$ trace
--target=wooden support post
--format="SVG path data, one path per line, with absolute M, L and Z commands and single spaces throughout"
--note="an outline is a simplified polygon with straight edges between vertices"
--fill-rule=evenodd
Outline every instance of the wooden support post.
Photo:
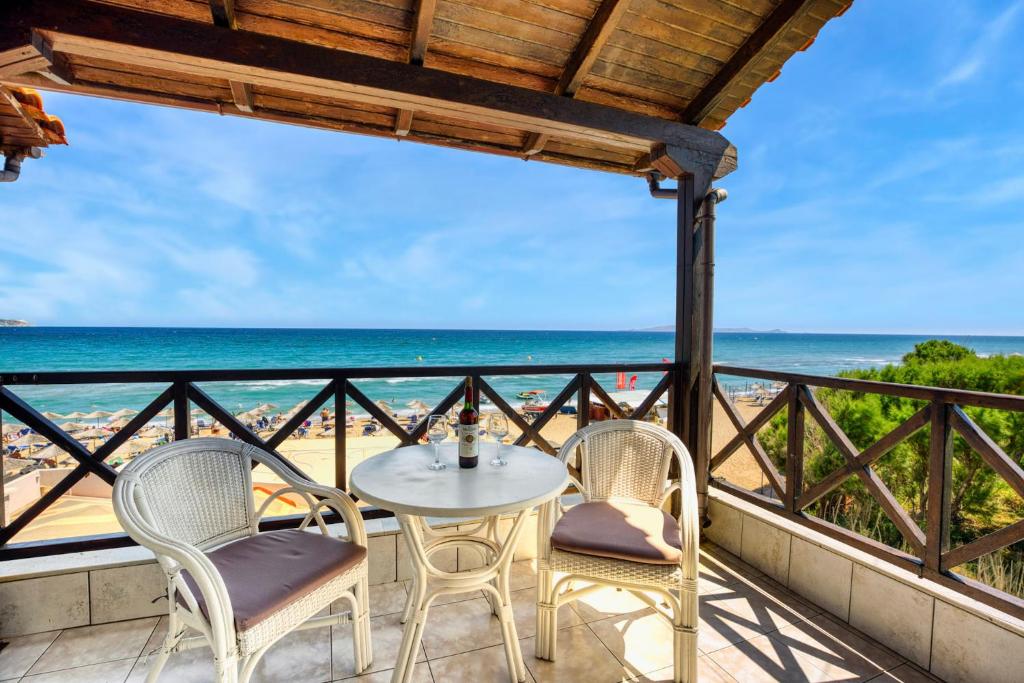
M 188 382 L 184 381 L 175 381 L 173 384 L 173 394 L 174 440 L 176 441 L 190 438 L 190 414 L 188 392 Z
M 675 335 L 674 346 L 673 382 L 669 400 L 669 418 L 670 428 L 683 442 L 692 454 L 696 451 L 694 441 L 691 437 L 691 378 L 694 371 L 692 323 L 693 307 L 693 276 L 694 176 L 690 173 L 682 173 L 678 178 L 676 237 Z M 672 499 L 672 513 L 678 516 L 680 501 L 679 496 Z M 680 475 L 674 462 L 668 475 L 675 480 Z
M 800 385 L 792 385 L 787 389 L 788 395 L 787 452 L 785 467 L 785 504 L 787 509 L 794 513 L 799 513 L 799 502 L 802 494 L 803 482 L 805 419 L 805 411 L 804 406 L 800 399 Z
M 347 420 L 346 397 L 348 382 L 344 377 L 336 381 L 335 388 L 335 440 L 334 444 L 335 488 L 347 491 L 347 447 L 346 443 L 347 431 Z
M 950 491 L 952 482 L 953 436 L 949 418 L 950 407 L 937 398 L 932 403 L 930 426 L 929 470 L 927 489 L 927 522 L 924 563 L 926 570 L 937 573 L 942 571 L 942 554 L 948 550 L 950 537 Z
M 480 409 L 480 398 L 481 392 L 480 387 L 481 383 L 481 379 L 479 375 L 471 375 L 473 384 L 472 391 L 472 396 L 473 406 L 479 417 Z
M 581 373 L 580 378 L 580 385 L 578 393 L 577 408 L 577 428 L 581 429 L 589 425 L 590 418 L 591 384 L 592 379 L 590 373 Z

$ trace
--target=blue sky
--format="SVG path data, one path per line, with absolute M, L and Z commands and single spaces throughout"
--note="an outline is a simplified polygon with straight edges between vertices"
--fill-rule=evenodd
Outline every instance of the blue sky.
M 20 181 L 0 187 L 0 317 L 26 318 L 37 324 L 618 329 L 668 324 L 673 317 L 673 205 L 648 198 L 643 180 L 412 144 L 50 93 L 46 109 L 63 117 L 72 145 L 25 164 Z M 719 211 L 715 325 L 811 331 L 1024 334 L 1024 0 L 982 2 L 857 0 L 845 16 L 828 24 L 808 53 L 799 54 L 722 131 L 739 148 L 741 169 L 720 183 L 731 195 Z

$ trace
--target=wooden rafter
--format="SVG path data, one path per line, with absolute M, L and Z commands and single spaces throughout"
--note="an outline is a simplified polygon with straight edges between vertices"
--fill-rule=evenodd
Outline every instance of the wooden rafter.
M 209 0 L 212 19 L 215 25 L 231 29 L 236 29 L 236 24 L 235 6 L 234 0 Z
M 721 135 L 697 127 L 590 102 L 571 99 L 525 88 L 248 31 L 225 31 L 213 25 L 101 4 L 88 0 L 67 0 L 56 5 L 40 0 L 22 0 L 0 8 L 0 32 L 8 43 L 19 40 L 29 45 L 36 34 L 52 41 L 54 49 L 64 54 L 113 60 L 129 66 L 149 67 L 186 75 L 211 77 L 397 109 L 412 109 L 472 122 L 546 134 L 587 144 L 647 153 L 656 142 L 691 153 L 698 169 L 719 178 L 736 168 L 735 149 Z
M 237 22 L 235 13 L 234 0 L 210 0 L 211 17 L 216 26 L 233 30 L 237 28 Z M 254 113 L 254 103 L 251 85 L 243 81 L 229 80 L 229 85 L 235 105 L 241 112 Z
M 729 60 L 690 102 L 679 118 L 685 122 L 698 125 L 715 109 L 732 84 L 737 83 L 757 57 L 779 40 L 795 22 L 799 20 L 812 4 L 812 0 L 783 0 L 762 23 L 737 50 Z
M 603 0 L 570 57 L 554 89 L 554 95 L 573 97 L 592 67 L 599 54 L 616 28 L 631 0 Z M 529 157 L 542 151 L 550 136 L 534 132 L 528 135 L 522 151 L 525 156 Z
M 414 9 L 414 17 L 408 57 L 408 63 L 422 67 L 426 55 L 428 42 L 431 31 L 437 0 L 415 0 Z M 394 131 L 396 136 L 404 137 L 410 132 L 415 112 L 411 109 L 399 109 L 396 114 L 395 127 Z

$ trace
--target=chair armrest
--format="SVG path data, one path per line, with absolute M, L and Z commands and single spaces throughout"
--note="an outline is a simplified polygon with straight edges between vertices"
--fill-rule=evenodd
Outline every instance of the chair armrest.
M 297 491 L 320 499 L 319 503 L 311 506 L 310 514 L 303 522 L 303 528 L 310 521 L 319 516 L 319 509 L 324 506 L 334 509 L 343 519 L 351 541 L 365 547 L 368 542 L 363 519 L 356 505 L 348 494 L 336 488 L 320 484 L 301 478 L 279 464 L 275 458 L 254 446 L 247 452 L 248 456 L 264 465 L 280 478 L 291 488 Z M 322 518 L 318 518 L 318 523 L 323 531 Z

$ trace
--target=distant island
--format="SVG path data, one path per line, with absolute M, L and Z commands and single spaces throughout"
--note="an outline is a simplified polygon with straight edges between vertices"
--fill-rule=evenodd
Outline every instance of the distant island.
M 29 327 L 30 323 L 24 320 L 10 319 L 0 319 L 0 327 Z
M 737 328 L 715 328 L 713 332 L 720 333 L 747 333 L 770 334 L 783 334 L 788 333 L 784 330 L 780 329 L 764 330 L 759 330 L 743 327 Z M 647 332 L 674 332 L 675 328 L 673 324 L 639 329 L 634 331 Z

